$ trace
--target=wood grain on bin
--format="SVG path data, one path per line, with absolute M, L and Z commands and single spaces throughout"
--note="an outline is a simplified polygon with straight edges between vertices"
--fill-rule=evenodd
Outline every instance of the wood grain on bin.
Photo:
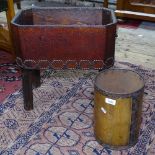
M 95 127 L 96 138 L 101 142 L 105 144 L 107 144 L 115 146 L 119 146 L 128 145 L 130 134 L 131 115 L 132 111 L 132 103 L 131 98 L 122 99 L 118 99 L 117 101 L 117 105 L 115 106 L 113 106 L 104 102 L 106 97 L 107 96 L 104 96 L 98 92 L 95 92 L 95 101 L 97 105 L 96 104 L 95 112 L 96 114 L 94 119 L 98 122 L 97 123 Z M 101 110 L 102 106 L 103 107 L 106 109 L 106 113 L 103 113 Z

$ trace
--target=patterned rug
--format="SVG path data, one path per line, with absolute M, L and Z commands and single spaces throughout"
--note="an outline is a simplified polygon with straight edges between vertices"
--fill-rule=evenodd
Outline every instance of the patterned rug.
M 22 90 L 17 91 L 9 96 L 0 106 L 0 154 L 3 155 L 76 155 L 140 155 L 144 154 L 151 155 L 155 154 L 155 128 L 154 130 L 155 122 L 155 104 L 154 106 L 155 98 L 155 70 L 149 70 L 145 69 L 141 66 L 136 66 L 132 64 L 122 62 L 116 63 L 114 67 L 131 69 L 136 71 L 144 77 L 146 83 L 143 106 L 143 119 L 138 143 L 133 147 L 129 149 L 118 151 L 103 147 L 95 140 L 93 129 L 93 108 L 94 104 L 93 99 L 93 87 L 94 79 L 98 71 L 65 71 L 61 72 L 59 71 L 53 72 L 49 70 L 43 74 L 42 83 L 41 87 L 34 89 L 34 110 L 28 112 L 23 109 L 23 103 Z
M 138 20 L 133 20 L 127 19 L 129 20 L 122 21 L 118 21 L 118 27 L 129 29 L 137 29 L 141 28 L 147 30 L 155 30 L 155 23 L 154 22 L 150 22 Z
M 8 96 L 8 95 L 20 89 L 21 87 L 21 73 L 19 69 L 12 59 L 13 59 L 11 55 L 11 54 L 5 52 L 0 50 L 0 105 Z
M 118 27 L 129 29 L 138 29 L 142 22 L 138 20 L 129 20 L 123 21 L 119 20 L 121 21 L 118 20 Z

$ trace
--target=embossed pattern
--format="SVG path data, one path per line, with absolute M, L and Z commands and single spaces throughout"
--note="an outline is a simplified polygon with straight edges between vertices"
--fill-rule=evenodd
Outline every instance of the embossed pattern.
M 51 71 L 46 71 L 43 79 L 43 83 L 40 88 L 34 89 L 34 110 L 28 112 L 23 109 L 23 100 L 21 90 L 13 94 L 6 100 L 2 104 L 0 108 L 0 154 L 24 155 L 52 155 L 50 154 L 59 155 L 106 155 L 110 154 L 115 155 L 127 155 L 154 154 L 155 152 L 154 128 L 155 122 L 155 114 L 154 112 L 155 108 L 154 104 L 155 100 L 154 90 L 155 92 L 155 70 L 147 70 L 140 66 L 136 66 L 128 63 L 118 62 L 120 63 L 115 63 L 115 67 L 120 68 L 133 69 L 143 76 L 146 82 L 143 106 L 143 119 L 138 143 L 133 147 L 129 149 L 120 151 L 116 151 L 106 147 L 101 146 L 94 138 L 93 125 L 93 95 L 94 79 L 98 71 L 60 71 L 53 72 Z

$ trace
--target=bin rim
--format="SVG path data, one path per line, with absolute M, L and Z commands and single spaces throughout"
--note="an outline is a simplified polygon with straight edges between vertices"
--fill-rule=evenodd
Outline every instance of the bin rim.
M 94 89 L 100 92 L 108 97 L 117 98 L 125 98 L 133 96 L 138 94 L 143 91 L 144 91 L 145 83 L 144 78 L 141 76 L 143 75 L 141 75 L 135 71 L 130 69 L 116 68 L 112 68 L 110 69 L 106 69 L 100 72 L 96 77 L 94 83 Z M 130 71 L 137 74 L 139 76 L 140 80 L 144 81 L 143 82 L 142 86 L 138 89 L 130 93 L 120 93 L 110 92 L 106 90 L 102 89 L 102 90 L 99 88 L 98 87 L 96 84 L 97 79 L 99 75 L 105 72 L 106 72 L 110 70 L 116 70 L 120 71 L 118 70 L 125 71 Z

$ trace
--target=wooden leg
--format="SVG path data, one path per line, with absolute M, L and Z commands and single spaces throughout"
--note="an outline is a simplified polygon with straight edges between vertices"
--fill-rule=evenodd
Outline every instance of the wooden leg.
M 28 69 L 23 69 L 22 75 L 23 89 L 24 106 L 24 109 L 27 110 L 32 110 L 33 108 L 33 96 L 32 85 L 33 81 L 32 77 L 33 79 L 33 74 L 32 70 Z
M 33 72 L 33 84 L 35 88 L 36 86 L 36 88 L 40 86 L 41 85 L 40 78 L 41 80 L 40 75 L 40 70 L 39 69 L 35 69 L 31 72 Z
M 18 9 L 21 9 L 21 2 L 17 2 L 16 4 Z
M 10 48 L 12 54 L 15 60 L 15 53 L 13 51 L 13 45 L 12 41 L 13 43 L 12 36 L 11 29 L 10 25 L 11 21 L 15 15 L 14 5 L 13 0 L 7 0 L 8 7 L 8 11 L 7 9 L 6 14 L 7 20 L 9 32 L 9 43 L 7 43 L 11 46 L 11 50 Z
M 40 78 L 40 70 L 36 69 L 23 69 L 22 73 L 23 89 L 24 106 L 24 109 L 27 110 L 32 110 L 33 108 L 33 87 L 32 87 L 34 84 L 34 87 L 39 87 L 41 85 Z
M 104 0 L 103 6 L 107 8 L 108 8 L 108 0 Z

